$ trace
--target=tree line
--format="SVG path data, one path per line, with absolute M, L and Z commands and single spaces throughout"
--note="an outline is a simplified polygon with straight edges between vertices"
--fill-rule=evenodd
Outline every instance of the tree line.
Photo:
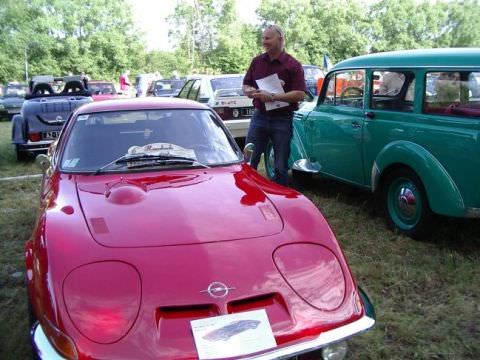
M 182 74 L 194 72 L 235 73 L 246 71 L 252 57 L 261 52 L 261 30 L 269 23 L 279 24 L 286 31 L 286 50 L 304 63 L 321 65 L 324 53 L 334 62 L 372 52 L 420 48 L 480 46 L 480 0 L 447 1 L 443 0 L 380 0 L 375 2 L 360 0 L 262 0 L 256 12 L 259 20 L 256 24 L 241 23 L 237 17 L 235 0 L 178 0 L 173 14 L 166 19 L 170 30 L 169 36 L 174 46 L 174 51 L 148 51 L 144 40 L 145 36 L 134 24 L 131 4 L 126 0 L 3 0 L 0 6 L 0 84 L 12 80 L 24 80 L 26 75 L 44 74 L 63 75 L 70 73 L 88 73 L 91 78 L 115 80 L 124 69 L 130 69 L 133 74 L 158 71 L 167 76 L 175 70 Z M 158 14 L 159 21 L 164 21 L 162 14 Z

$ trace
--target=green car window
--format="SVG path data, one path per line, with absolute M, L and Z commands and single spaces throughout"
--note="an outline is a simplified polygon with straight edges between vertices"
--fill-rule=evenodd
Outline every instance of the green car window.
M 449 116 L 476 117 L 480 117 L 480 81 L 478 72 L 458 71 L 443 71 L 441 72 L 430 72 L 426 74 L 425 83 L 425 91 L 424 95 L 423 112 L 429 114 L 433 114 Z
M 335 87 L 335 104 L 338 106 L 350 106 L 359 108 L 363 108 L 363 98 L 365 82 L 365 70 L 353 70 L 351 71 L 340 72 L 336 74 Z
M 365 70 L 352 70 L 350 71 L 338 72 L 327 77 L 325 81 L 326 91 L 322 101 L 323 104 L 329 104 L 337 106 L 345 106 L 363 108 L 363 98 L 365 83 Z
M 371 105 L 372 109 L 409 112 L 413 111 L 413 102 L 415 90 L 415 77 L 413 72 L 405 71 L 374 71 L 372 75 L 374 84 Z

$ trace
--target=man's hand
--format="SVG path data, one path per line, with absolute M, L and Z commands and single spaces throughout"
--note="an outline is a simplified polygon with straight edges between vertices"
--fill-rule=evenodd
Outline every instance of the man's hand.
M 272 94 L 264 90 L 257 90 L 257 92 L 253 94 L 253 98 L 258 99 L 263 102 L 270 102 L 274 101 L 273 96 Z
M 259 90 L 251 86 L 247 85 L 243 85 L 243 91 L 246 96 L 250 98 L 253 98 L 255 93 Z

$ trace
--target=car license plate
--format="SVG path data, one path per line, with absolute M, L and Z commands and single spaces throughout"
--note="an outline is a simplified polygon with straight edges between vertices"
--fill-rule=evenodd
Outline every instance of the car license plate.
M 47 132 L 43 132 L 42 134 L 42 138 L 45 140 L 50 140 L 58 138 L 60 132 L 58 131 L 49 131 Z
M 242 109 L 242 113 L 241 111 L 242 116 L 252 116 L 254 112 L 254 108 L 253 107 L 251 108 Z
M 13 109 L 9 109 L 7 110 L 8 114 L 16 114 L 20 112 L 20 108 L 15 108 Z

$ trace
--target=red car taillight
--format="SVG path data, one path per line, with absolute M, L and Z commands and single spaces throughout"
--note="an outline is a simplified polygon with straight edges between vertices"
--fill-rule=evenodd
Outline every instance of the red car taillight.
M 28 133 L 28 139 L 33 142 L 36 142 L 41 141 L 41 134 L 37 132 L 30 132 L 32 133 Z
M 232 109 L 227 107 L 217 107 L 212 109 L 217 112 L 217 113 L 222 119 L 223 120 L 231 119 L 232 117 Z

